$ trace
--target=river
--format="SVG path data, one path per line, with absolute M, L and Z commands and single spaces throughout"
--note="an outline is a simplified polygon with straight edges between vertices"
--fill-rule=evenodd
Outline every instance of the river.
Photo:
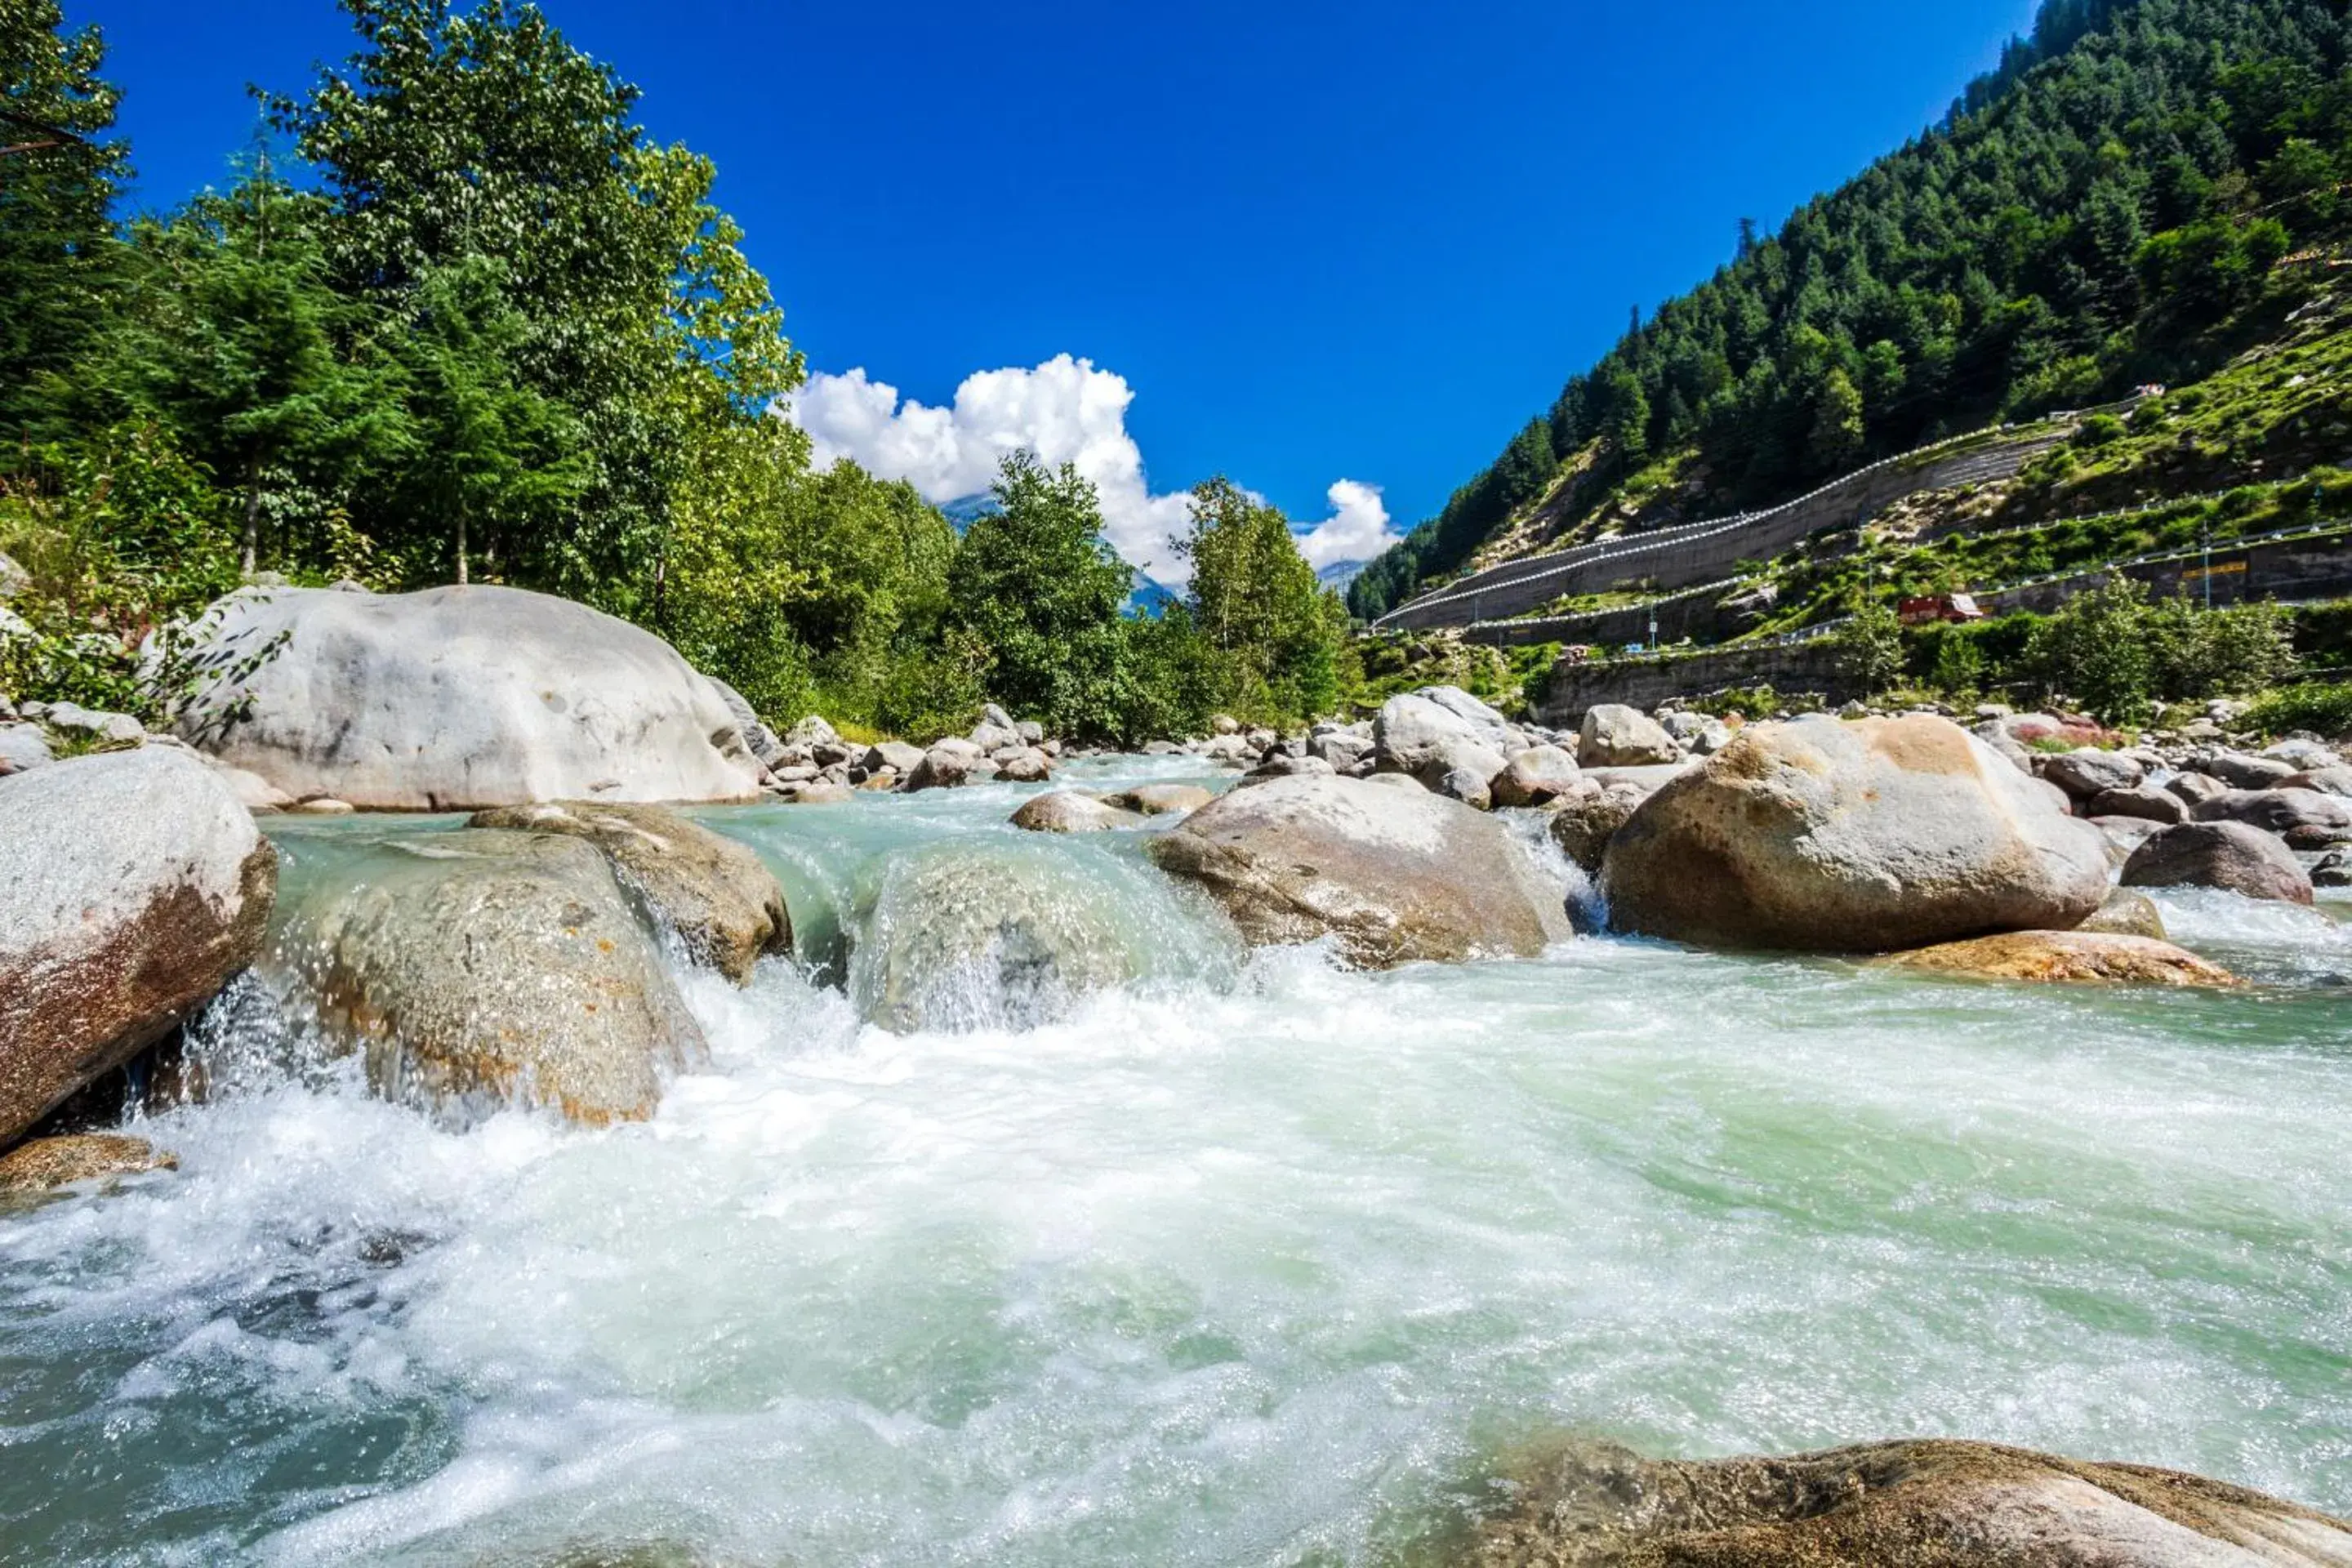
M 1941 1434 L 2190 1468 L 2352 1512 L 2352 933 L 2342 903 L 2314 912 L 2206 895 L 2160 895 L 2175 939 L 2257 982 L 2242 994 L 2038 988 L 1901 976 L 1840 961 L 1729 957 L 1586 937 L 1538 961 L 1345 973 L 1311 949 L 1242 954 L 1206 911 L 1150 871 L 1133 834 L 1047 839 L 1003 826 L 1024 789 L 992 785 L 832 806 L 711 809 L 697 816 L 763 852 L 785 883 L 810 969 L 770 960 L 745 991 L 700 973 L 685 982 L 713 1052 L 646 1123 L 588 1131 L 512 1112 L 460 1133 L 363 1095 L 353 1068 L 304 1050 L 250 992 L 204 1023 L 222 1092 L 146 1122 L 183 1166 L 112 1194 L 0 1217 L 0 1562 L 14 1563 L 1358 1564 L 1427 1561 L 1522 1445 L 1562 1427 L 1689 1457 Z M 927 919 L 922 867 L 965 855 L 1063 882 L 1133 937 L 1139 984 L 1074 1005 L 948 984 L 890 1031 L 865 952 L 877 921 Z M 447 819 L 278 820 L 286 903 Z M 1074 769 L 1080 784 L 1201 776 L 1188 759 L 1123 759 Z

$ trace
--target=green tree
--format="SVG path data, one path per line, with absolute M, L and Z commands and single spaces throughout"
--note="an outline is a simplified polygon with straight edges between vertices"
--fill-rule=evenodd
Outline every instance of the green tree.
M 1192 497 L 1192 529 L 1177 547 L 1193 564 L 1188 597 L 1192 623 L 1218 664 L 1215 700 L 1237 716 L 1290 724 L 1328 711 L 1337 696 L 1337 647 L 1343 632 L 1343 614 L 1304 558 L 1285 515 L 1220 477 L 1196 487 Z
M 1900 621 L 1894 608 L 1883 603 L 1870 600 L 1858 605 L 1844 626 L 1835 633 L 1835 653 L 1840 671 L 1862 696 L 1874 696 L 1889 689 L 1904 668 L 1905 654 Z
M 1117 736 L 1124 725 L 1126 637 L 1120 612 L 1132 584 L 1132 572 L 1107 544 L 1096 488 L 1067 463 L 1050 470 L 1028 451 L 1017 451 L 1006 457 L 992 491 L 1001 510 L 972 523 L 949 568 L 950 615 L 988 653 L 987 689 L 1017 715 L 1037 718 L 1058 732 L 1084 736 Z
M 1832 369 L 1822 382 L 1809 442 L 1810 455 L 1817 470 L 1835 472 L 1852 467 L 1864 447 L 1865 433 L 1863 395 L 1843 369 Z
M 67 32 L 56 0 L 11 0 L 0 8 L 0 427 L 18 439 L 42 409 L 39 378 L 61 373 L 80 357 L 104 315 L 115 247 L 109 213 L 127 168 L 127 143 L 107 135 L 115 120 L 119 91 L 100 76 L 106 48 L 94 25 Z
M 2147 713 L 2155 670 L 2154 657 L 2143 633 L 2147 599 L 2144 585 L 2119 574 L 2096 588 L 2074 595 L 2056 614 L 2035 627 L 2027 658 L 2052 694 L 2080 700 L 2093 715 L 2110 725 L 2141 722 Z

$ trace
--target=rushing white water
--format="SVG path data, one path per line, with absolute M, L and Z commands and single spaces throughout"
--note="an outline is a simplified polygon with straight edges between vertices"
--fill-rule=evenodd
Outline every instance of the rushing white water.
M 2017 988 L 1584 938 L 1540 961 L 1348 974 L 1311 950 L 1240 956 L 1199 910 L 1145 873 L 1132 840 L 1009 840 L 1013 790 L 996 787 L 843 805 L 705 814 L 772 857 L 822 983 L 772 962 L 748 990 L 688 977 L 715 1055 L 647 1123 L 592 1132 L 515 1114 L 458 1134 L 365 1097 L 346 1068 L 265 1065 L 283 1046 L 257 1023 L 215 1019 L 218 1048 L 250 1058 L 218 1100 L 152 1119 L 182 1170 L 0 1220 L 0 1561 L 30 1563 L 1343 1563 L 1406 1561 L 1480 1497 L 1512 1444 L 1559 1426 L 1690 1455 L 1946 1433 L 2193 1468 L 2352 1510 L 2352 942 L 2332 915 L 2167 895 L 2176 936 L 2258 981 L 2247 994 Z M 1055 861 L 1153 938 L 1140 981 L 1026 1027 L 971 1009 L 904 1034 L 860 1022 L 854 946 L 904 864 L 945 841 Z M 385 823 L 286 827 L 290 880 L 352 874 Z

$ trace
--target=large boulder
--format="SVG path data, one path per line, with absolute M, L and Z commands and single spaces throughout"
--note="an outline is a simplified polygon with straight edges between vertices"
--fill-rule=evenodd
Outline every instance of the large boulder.
M 2259 790 L 2231 790 L 2201 803 L 2193 809 L 2194 820 L 2236 822 L 2285 837 L 2292 847 L 2316 849 L 2352 837 L 2352 804 L 2334 795 L 2305 789 L 2277 788 Z
M 2298 861 L 2279 837 L 2237 822 L 2193 822 L 2163 828 L 2135 850 L 2122 869 L 2120 882 L 2126 887 L 2203 887 L 2232 891 L 2252 899 L 2308 905 L 2315 900 L 2311 880 Z
M 666 1075 L 702 1060 L 707 1047 L 646 930 L 597 849 L 580 837 L 470 828 L 394 841 L 363 877 L 322 889 L 297 909 L 261 971 L 289 1006 L 311 1005 L 331 1048 L 362 1052 L 368 1082 L 378 1094 L 461 1127 L 506 1107 L 551 1108 L 591 1126 L 649 1117 L 658 1105 Z
M 2091 817 L 2134 817 L 2162 825 L 2170 825 L 2189 819 L 2189 806 L 2178 795 L 2166 790 L 2142 784 L 2105 789 L 2084 803 L 2083 814 Z
M 990 767 L 989 760 L 975 743 L 957 737 L 936 742 L 924 754 L 920 762 L 907 774 L 903 787 L 908 792 L 963 786 L 975 776 Z
M 566 802 L 495 809 L 475 815 L 467 826 L 564 835 L 584 839 L 602 852 L 625 888 L 643 900 L 653 918 L 677 936 L 689 957 L 717 968 L 739 984 L 748 983 L 758 957 L 791 952 L 792 929 L 781 885 L 754 850 L 663 806 L 624 803 Z
M 1610 839 L 1632 816 L 1647 796 L 1647 793 L 1631 784 L 1602 785 L 1593 783 L 1557 804 L 1547 820 L 1549 835 L 1563 853 L 1591 877 L 1600 876 Z
M 762 765 L 772 767 L 782 764 L 787 755 L 786 744 L 761 719 L 746 699 L 730 685 L 714 677 L 706 677 L 727 708 L 747 749 Z
M 1466 1568 L 2352 1568 L 2352 1524 L 2252 1490 L 2188 1474 L 2126 1464 L 2089 1463 L 1976 1442 L 1936 1439 L 1886 1442 L 1783 1458 L 1654 1462 L 1612 1444 L 1575 1443 L 1547 1455 L 1514 1489 L 1511 1506 L 1482 1525 L 1463 1558 Z
M 2293 774 L 2280 783 L 2279 788 L 2314 791 L 2339 798 L 2352 798 L 2352 765 L 2336 763 Z
M 276 889 L 277 856 L 229 787 L 198 758 L 178 748 L 153 747 L 80 757 L 0 780 L 0 1148 L 13 1142 L 75 1089 L 123 1065 L 170 1032 L 253 960 L 260 947 Z
M 1638 710 L 1620 704 L 1599 704 L 1587 710 L 1580 723 L 1577 761 L 1582 767 L 1642 766 L 1672 763 L 1681 757 L 1681 749 L 1662 726 Z
M 1039 795 L 1024 803 L 1009 818 L 1013 826 L 1028 831 L 1055 833 L 1087 833 L 1141 826 L 1143 816 L 1073 791 L 1057 790 Z
M 1374 721 L 1373 744 L 1380 769 L 1409 774 L 1431 790 L 1481 807 L 1488 804 L 1490 782 L 1507 764 L 1497 731 L 1482 726 L 1429 696 L 1413 693 L 1396 696 L 1383 704 Z
M 1543 805 L 1574 790 L 1582 778 L 1575 760 L 1558 746 L 1546 745 L 1521 750 L 1493 780 L 1489 789 L 1496 806 L 1518 807 Z
M 2072 797 L 2083 801 L 2109 791 L 2128 790 L 2139 784 L 2146 773 L 2145 766 L 2137 760 L 2126 754 L 2089 747 L 2079 751 L 2052 754 L 2040 759 L 2039 775 L 2062 788 Z
M 2164 984 L 2177 986 L 2230 986 L 2239 983 L 2226 971 L 2163 940 L 2143 936 L 2076 931 L 2011 932 L 1895 953 L 1877 962 L 1889 966 L 1928 973 L 2023 981 Z
M 2109 886 L 2104 842 L 2097 828 L 2064 815 L 2041 785 L 1948 720 L 1917 714 L 1882 721 L 1752 725 L 1722 752 L 1658 789 L 1610 840 L 1602 888 L 1620 929 L 1702 944 L 1756 949 L 1846 952 L 1885 951 L 2011 930 L 2073 928 L 2099 906 Z
M 0 777 L 47 765 L 56 760 L 45 731 L 37 722 L 0 722 Z
M 243 591 L 222 601 L 200 621 L 199 689 L 173 720 L 180 736 L 299 798 L 328 795 L 365 809 L 444 811 L 557 800 L 724 801 L 754 798 L 761 770 L 721 693 L 657 636 L 572 601 L 506 587 L 470 585 L 391 595 L 333 590 Z
M 1561 892 L 1547 886 L 1504 825 L 1443 796 L 1335 776 L 1282 778 L 1225 795 L 1150 842 L 1149 854 L 1160 867 L 1207 888 L 1253 944 L 1303 942 L 1334 935 L 1351 962 L 1367 968 L 1418 960 L 1451 961 L 1483 955 L 1530 956 L 1570 934 Z
M 900 855 L 889 864 L 876 889 L 850 961 L 848 987 L 864 1017 L 895 1032 L 1034 1027 L 1062 1016 L 1089 995 L 1158 974 L 1181 961 L 1181 948 L 1141 906 L 1153 896 L 1167 897 L 1140 867 L 1030 839 L 932 845 Z
M 2277 787 L 2301 769 L 2294 763 L 2275 758 L 2256 756 L 2224 751 L 2203 752 L 2194 761 L 2197 771 L 2218 779 L 2233 789 L 2254 791 Z

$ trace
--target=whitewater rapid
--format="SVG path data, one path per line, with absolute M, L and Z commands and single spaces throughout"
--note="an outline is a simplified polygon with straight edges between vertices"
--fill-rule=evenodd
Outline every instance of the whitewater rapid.
M 2352 933 L 2338 914 L 2159 894 L 2176 939 L 2255 980 L 2247 994 L 2042 989 L 1899 976 L 1838 961 L 1735 958 L 1587 937 L 1537 961 L 1346 973 L 1313 949 L 1243 954 L 1201 909 L 1150 877 L 1132 841 L 1034 840 L 1003 826 L 1023 790 L 988 788 L 698 816 L 762 850 L 786 883 L 808 965 L 768 962 L 749 989 L 686 977 L 713 1053 L 646 1123 L 588 1131 L 516 1113 L 459 1133 L 367 1097 L 348 1064 L 289 1060 L 253 996 L 205 1022 L 224 1092 L 146 1123 L 182 1166 L 105 1197 L 0 1216 L 0 1563 L 1328 1564 L 1421 1561 L 1485 1500 L 1514 1447 L 1560 1427 L 1687 1456 L 1944 1434 L 2184 1468 L 2352 1511 Z M 857 942 L 908 861 L 949 847 L 1041 857 L 1150 933 L 1148 978 L 1045 1024 L 891 1032 L 860 1018 Z M 434 824 L 282 825 L 290 887 L 364 865 L 367 836 Z M 1089 771 L 1087 784 L 1192 775 L 1192 764 L 1129 759 Z

